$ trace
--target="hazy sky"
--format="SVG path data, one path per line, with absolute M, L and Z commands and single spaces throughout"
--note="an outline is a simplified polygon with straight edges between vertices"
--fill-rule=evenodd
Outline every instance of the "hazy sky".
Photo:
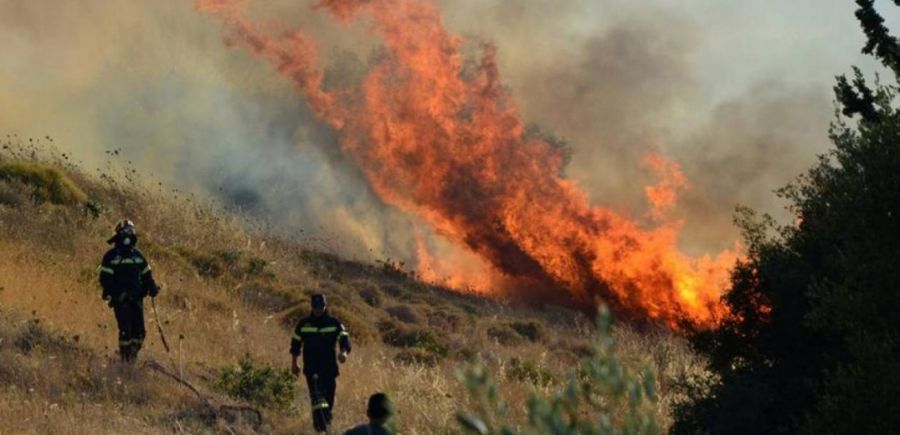
M 498 47 L 501 73 L 527 119 L 568 139 L 576 153 L 568 173 L 584 185 L 592 200 L 638 216 L 644 211 L 643 186 L 654 179 L 638 164 L 644 152 L 661 151 L 681 164 L 693 185 L 681 210 L 688 222 L 683 243 L 694 252 L 730 246 L 737 234 L 730 221 L 737 202 L 771 212 L 780 209 L 770 192 L 793 178 L 827 148 L 826 130 L 833 113 L 831 89 L 835 75 L 848 72 L 854 63 L 871 72 L 875 64 L 859 53 L 863 40 L 850 0 L 561 0 L 440 0 L 449 29 L 470 39 L 493 41 Z M 285 222 L 351 239 L 354 249 L 410 255 L 409 238 L 401 235 L 408 218 L 378 202 L 354 168 L 346 164 L 332 145 L 335 138 L 309 114 L 301 99 L 268 66 L 222 44 L 219 23 L 194 11 L 190 0 L 87 0 L 76 2 L 53 0 L 0 0 L 0 134 L 55 138 L 57 145 L 89 163 L 101 162 L 104 149 L 121 148 L 144 169 L 180 186 L 229 198 Z M 342 48 L 363 54 L 372 44 L 360 29 L 344 29 L 308 7 L 313 1 L 266 0 L 257 13 L 260 19 L 302 26 L 320 37 L 326 60 L 335 60 Z M 877 2 L 890 27 L 900 30 L 900 8 L 885 0 Z

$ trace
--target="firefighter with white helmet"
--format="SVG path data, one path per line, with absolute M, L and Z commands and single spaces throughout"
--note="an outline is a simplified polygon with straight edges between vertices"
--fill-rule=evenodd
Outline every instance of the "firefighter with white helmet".
M 120 359 L 124 362 L 130 363 L 135 361 L 143 343 L 146 333 L 144 324 L 143 301 L 146 296 L 155 297 L 159 290 L 154 280 L 149 262 L 137 248 L 137 233 L 133 222 L 127 219 L 118 222 L 115 228 L 115 235 L 106 242 L 114 246 L 105 254 L 99 267 L 99 281 L 102 288 L 102 297 L 114 311 L 119 332 L 118 337 Z

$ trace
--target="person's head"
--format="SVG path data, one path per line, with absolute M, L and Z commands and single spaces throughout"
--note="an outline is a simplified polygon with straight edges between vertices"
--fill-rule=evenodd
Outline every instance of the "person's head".
M 133 222 L 127 218 L 120 221 L 116 224 L 114 236 L 107 241 L 107 243 L 114 244 L 118 247 L 129 248 L 133 248 L 137 243 L 137 235 L 135 226 Z
M 327 302 L 324 294 L 316 294 L 312 295 L 311 300 L 311 307 L 313 315 L 318 316 L 324 315 L 327 309 Z
M 369 397 L 367 409 L 367 415 L 372 423 L 383 424 L 387 422 L 394 413 L 393 405 L 387 394 L 378 392 Z

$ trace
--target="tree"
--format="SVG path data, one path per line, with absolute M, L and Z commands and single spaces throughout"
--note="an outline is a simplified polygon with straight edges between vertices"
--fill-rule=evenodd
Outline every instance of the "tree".
M 839 75 L 835 91 L 840 112 L 829 133 L 835 148 L 796 182 L 779 192 L 791 205 L 797 224 L 778 226 L 769 218 L 744 209 L 737 216 L 749 248 L 747 259 L 736 266 L 726 301 L 735 315 L 717 330 L 693 333 L 694 346 L 709 358 L 711 368 L 720 378 L 708 395 L 695 394 L 694 400 L 679 409 L 675 433 L 890 433 L 900 429 L 900 414 L 896 405 L 900 394 L 900 180 L 900 112 L 891 105 L 900 85 L 900 45 L 883 24 L 883 18 L 875 11 L 872 0 L 859 0 L 856 14 L 868 39 L 862 52 L 874 55 L 895 77 L 894 84 L 870 86 L 856 67 L 852 79 Z
M 465 433 L 480 435 L 548 434 L 553 435 L 595 435 L 618 434 L 651 435 L 658 434 L 660 430 L 655 414 L 656 390 L 654 375 L 649 369 L 637 374 L 624 365 L 613 352 L 612 321 L 608 308 L 601 305 L 598 315 L 599 336 L 595 344 L 595 355 L 583 361 L 580 370 L 571 373 L 565 385 L 550 394 L 533 393 L 528 400 L 527 409 L 528 418 L 519 430 L 507 415 L 507 405 L 491 375 L 481 366 L 471 367 L 460 373 L 460 378 L 468 390 L 475 409 L 457 415 L 458 422 Z

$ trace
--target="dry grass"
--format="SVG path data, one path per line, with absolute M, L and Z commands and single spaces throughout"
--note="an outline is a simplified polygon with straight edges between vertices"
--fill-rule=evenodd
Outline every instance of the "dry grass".
M 141 359 L 160 361 L 220 403 L 236 403 L 213 388 L 216 370 L 249 354 L 259 363 L 286 368 L 290 331 L 296 318 L 306 313 L 309 293 L 325 291 L 336 315 L 346 323 L 355 348 L 338 381 L 336 428 L 346 428 L 364 419 L 365 400 L 375 391 L 388 391 L 399 409 L 397 424 L 407 434 L 458 433 L 453 415 L 467 404 L 465 392 L 454 376 L 458 367 L 479 360 L 493 370 L 516 418 L 523 418 L 529 393 L 552 390 L 579 358 L 589 353 L 593 331 L 589 320 L 568 310 L 515 307 L 423 284 L 390 267 L 356 263 L 272 236 L 211 205 L 156 186 L 147 187 L 129 170 L 88 175 L 63 159 L 21 152 L 0 154 L 0 163 L 21 162 L 53 167 L 85 194 L 85 201 L 59 205 L 19 195 L 27 188 L 12 178 L 0 184 L 0 433 L 128 433 L 253 431 L 191 417 L 199 405 L 197 398 L 177 383 L 144 369 L 124 369 L 117 364 L 115 325 L 111 311 L 100 299 L 95 270 L 114 222 L 126 215 L 137 223 L 142 250 L 153 264 L 157 280 L 164 285 L 157 305 L 173 353 L 166 353 L 157 337 L 150 310 L 146 308 L 148 337 Z M 617 332 L 618 352 L 632 365 L 654 367 L 660 374 L 659 417 L 667 424 L 675 380 L 686 373 L 704 373 L 683 342 L 666 332 L 639 333 L 624 327 Z M 305 384 L 289 410 L 264 409 L 263 433 L 306 433 L 310 426 Z M 35 333 L 37 345 L 26 351 L 16 343 L 26 334 Z M 497 331 L 513 339 L 500 344 Z M 16 201 L 5 203 L 3 194 Z

